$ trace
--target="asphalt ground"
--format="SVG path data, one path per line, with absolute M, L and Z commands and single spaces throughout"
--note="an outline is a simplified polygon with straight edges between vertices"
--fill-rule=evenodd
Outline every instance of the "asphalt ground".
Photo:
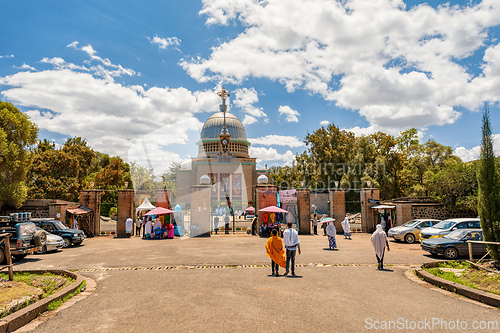
M 500 318 L 500 311 L 446 292 L 441 292 L 410 276 L 413 265 L 443 258 L 430 258 L 420 249 L 420 245 L 390 242 L 391 250 L 386 256 L 386 270 L 378 272 L 369 234 L 353 234 L 353 240 L 345 240 L 341 234 L 337 238 L 339 250 L 328 250 L 327 238 L 323 236 L 301 236 L 302 254 L 297 256 L 297 277 L 270 277 L 271 269 L 264 248 L 266 239 L 253 236 L 222 236 L 207 238 L 160 240 L 94 238 L 85 240 L 83 245 L 44 255 L 29 256 L 15 267 L 22 269 L 58 268 L 75 270 L 98 283 L 94 293 L 43 322 L 32 331 L 41 332 L 301 332 L 307 331 L 328 332 L 436 332 L 449 331 L 500 332 Z M 474 329 L 473 325 L 491 325 L 482 329 Z

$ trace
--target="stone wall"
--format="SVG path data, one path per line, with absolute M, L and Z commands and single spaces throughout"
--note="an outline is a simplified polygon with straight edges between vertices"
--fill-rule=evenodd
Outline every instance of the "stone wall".
M 412 205 L 411 210 L 413 219 L 417 219 L 430 218 L 434 219 L 443 220 L 451 218 L 464 218 L 477 217 L 477 213 L 470 211 L 451 210 L 445 209 L 442 205 L 436 204 L 431 204 L 427 205 L 423 204 L 417 205 Z

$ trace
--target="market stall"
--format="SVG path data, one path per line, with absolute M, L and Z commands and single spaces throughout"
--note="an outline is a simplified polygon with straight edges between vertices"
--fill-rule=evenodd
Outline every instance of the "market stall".
M 149 238 L 158 239 L 167 238 L 171 239 L 174 238 L 174 224 L 170 223 L 170 219 L 166 219 L 165 216 L 168 214 L 175 213 L 172 210 L 161 207 L 156 208 L 151 210 L 145 214 L 145 218 L 147 218 L 144 235 L 145 235 L 145 238 Z

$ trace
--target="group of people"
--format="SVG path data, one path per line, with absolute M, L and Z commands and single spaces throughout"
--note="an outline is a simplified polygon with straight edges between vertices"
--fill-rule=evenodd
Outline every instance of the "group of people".
M 328 237 L 329 245 L 329 249 L 337 249 L 336 238 L 337 233 L 336 228 L 333 222 L 335 220 L 330 220 L 327 224 L 320 222 L 326 218 L 326 214 L 325 213 L 319 222 L 316 214 L 314 214 L 312 222 L 313 228 L 313 234 L 317 236 L 317 224 L 321 223 L 321 227 L 324 231 L 324 235 Z M 349 221 L 347 215 L 341 223 L 344 233 L 344 239 L 351 239 L 351 231 Z
M 145 216 L 143 217 L 138 217 L 135 223 L 136 229 L 135 235 L 140 236 L 142 228 L 143 238 L 167 238 L 171 239 L 174 238 L 175 230 L 175 221 L 172 216 L 173 221 L 165 223 L 165 218 L 163 217 L 157 216 L 153 218 L 153 216 Z M 126 232 L 129 237 L 131 236 L 133 222 L 130 217 L 125 221 L 126 227 Z
M 280 276 L 279 271 L 279 267 L 285 268 L 284 276 L 286 276 L 291 272 L 291 276 L 296 276 L 295 271 L 295 257 L 297 252 L 301 254 L 300 242 L 298 234 L 296 230 L 292 228 L 292 223 L 287 223 L 287 228 L 283 233 L 283 241 L 279 236 L 278 229 L 272 229 L 271 234 L 265 246 L 266 253 L 271 260 L 272 276 Z M 390 251 L 387 235 L 379 223 L 371 237 L 371 241 L 374 248 L 378 264 L 378 270 L 383 270 L 383 262 L 386 248 Z M 329 249 L 337 248 L 335 238 L 336 228 L 331 220 L 326 228 L 329 242 Z M 350 229 L 344 228 L 344 232 L 349 234 L 344 236 L 350 238 Z M 349 223 L 346 217 L 342 223 Z
M 277 229 L 272 229 L 270 238 L 268 240 L 265 247 L 267 255 L 271 258 L 272 276 L 279 276 L 279 267 L 285 268 L 284 276 L 287 276 L 291 272 L 291 276 L 296 276 L 295 271 L 295 257 L 297 252 L 301 254 L 300 242 L 298 234 L 296 230 L 292 228 L 292 223 L 287 223 L 287 228 L 283 233 L 283 240 L 279 237 Z M 286 251 L 286 258 L 285 255 L 285 249 Z M 283 247 L 283 242 L 284 244 L 284 250 Z
M 223 218 L 225 235 L 226 234 L 229 234 L 230 219 L 229 214 L 225 214 Z M 214 223 L 213 229 L 215 234 L 217 235 L 218 233 L 220 219 L 218 215 L 215 215 L 213 219 Z

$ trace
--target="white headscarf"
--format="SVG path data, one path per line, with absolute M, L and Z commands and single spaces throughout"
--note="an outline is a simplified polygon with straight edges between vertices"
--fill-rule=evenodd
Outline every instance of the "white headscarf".
M 376 230 L 373 234 L 372 233 L 371 240 L 373 245 L 377 256 L 381 259 L 384 253 L 387 240 L 387 236 L 383 230 L 381 225 L 377 223 Z
M 327 225 L 326 231 L 328 236 L 335 236 L 336 234 L 336 229 L 334 224 L 332 223 L 334 222 L 329 222 L 328 227 Z
M 344 221 L 341 222 L 342 228 L 343 226 L 344 233 L 350 233 L 351 231 L 349 221 L 347 217 L 345 217 Z

